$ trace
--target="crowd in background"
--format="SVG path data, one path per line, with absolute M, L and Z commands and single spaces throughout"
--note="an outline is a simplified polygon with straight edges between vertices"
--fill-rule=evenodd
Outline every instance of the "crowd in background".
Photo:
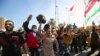
M 45 22 L 45 20 L 42 20 L 38 19 L 39 23 L 39 27 L 35 26 L 37 25 L 32 25 L 31 29 L 30 30 L 28 26 L 32 18 L 32 15 L 29 15 L 25 22 L 23 24 L 22 28 L 21 28 L 17 31 L 13 31 L 14 26 L 14 22 L 10 21 L 12 20 L 7 20 L 5 23 L 5 27 L 6 31 L 4 32 L 5 31 L 0 31 L 0 44 L 2 48 L 1 56 L 21 56 L 22 54 L 22 53 L 26 55 L 24 56 L 73 56 L 72 53 L 76 53 L 80 52 L 84 50 L 88 50 L 86 49 L 91 48 L 91 51 L 86 55 L 89 56 L 97 50 L 99 50 L 98 56 L 100 55 L 100 26 L 97 27 L 94 22 L 93 24 L 92 22 L 92 29 L 91 31 L 84 28 L 80 29 L 74 24 L 73 26 L 69 24 L 70 25 L 63 25 L 59 27 L 55 27 L 49 24 L 50 23 L 46 24 L 45 25 L 43 29 L 42 30 L 42 26 Z

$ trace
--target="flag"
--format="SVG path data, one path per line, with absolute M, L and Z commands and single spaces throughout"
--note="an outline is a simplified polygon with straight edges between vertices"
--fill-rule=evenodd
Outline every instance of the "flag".
M 70 9 L 70 11 L 72 11 L 74 7 L 74 4 Z
M 86 15 L 91 9 L 95 4 L 96 2 L 96 0 L 92 0 L 88 7 L 86 9 L 84 13 L 85 18 L 86 16 Z
M 100 2 L 100 0 L 96 0 L 99 2 Z
M 92 0 L 84 0 L 85 7 L 87 8 L 88 4 L 89 5 Z
M 85 24 L 87 25 L 93 21 L 94 19 L 98 19 L 100 16 L 100 2 L 99 2 L 96 0 L 92 0 L 90 4 L 88 6 L 84 13 L 85 17 Z

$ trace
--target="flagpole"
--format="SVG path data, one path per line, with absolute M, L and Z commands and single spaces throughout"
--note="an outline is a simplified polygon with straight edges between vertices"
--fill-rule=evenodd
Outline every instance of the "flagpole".
M 55 22 L 56 20 L 56 0 L 55 1 Z
M 70 14 L 68 9 L 68 19 L 70 25 Z
M 59 22 L 59 16 L 58 18 L 59 15 L 57 3 L 57 0 L 55 0 L 55 20 L 58 26 Z
M 57 22 L 59 25 L 59 9 L 57 5 L 56 7 L 56 16 Z
M 67 8 L 67 13 L 68 19 L 67 17 L 68 23 L 69 25 L 70 23 L 69 12 L 67 7 L 66 10 Z

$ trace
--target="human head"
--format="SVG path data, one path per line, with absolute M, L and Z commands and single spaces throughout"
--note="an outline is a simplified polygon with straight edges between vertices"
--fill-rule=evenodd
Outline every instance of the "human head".
M 52 28 L 51 32 L 53 33 L 51 34 L 56 34 L 56 29 L 54 28 Z
M 10 20 L 6 20 L 5 23 L 5 27 L 6 31 L 13 31 L 14 26 L 14 22 Z
M 32 26 L 31 30 L 36 33 L 37 31 L 37 26 L 36 25 L 32 25 Z
M 100 33 L 100 27 L 97 27 L 96 30 L 96 32 Z
M 49 37 L 51 34 L 51 26 L 48 24 L 47 23 L 44 27 L 44 30 Z
M 57 30 L 54 28 L 52 28 L 52 32 L 55 32 Z

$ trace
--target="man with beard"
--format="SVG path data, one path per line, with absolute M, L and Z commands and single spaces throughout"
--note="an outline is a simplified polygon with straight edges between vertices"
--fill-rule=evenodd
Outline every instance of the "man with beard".
M 22 37 L 22 35 L 20 33 L 16 32 L 13 31 L 14 26 L 14 22 L 10 20 L 6 20 L 8 21 L 5 21 L 5 27 L 6 31 L 2 33 L 0 33 L 0 44 L 1 44 L 3 49 L 2 52 L 2 56 L 21 56 L 21 52 L 20 48 L 22 45 L 25 49 L 25 56 L 28 56 L 28 50 L 26 42 L 24 37 Z

